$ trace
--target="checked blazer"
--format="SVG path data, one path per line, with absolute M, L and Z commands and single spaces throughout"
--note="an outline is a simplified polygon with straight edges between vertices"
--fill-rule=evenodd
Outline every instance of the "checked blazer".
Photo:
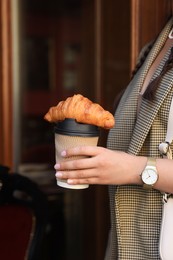
M 173 19 L 171 18 L 158 37 L 144 63 L 128 86 L 120 102 L 115 114 L 116 123 L 114 128 L 110 130 L 108 137 L 107 145 L 108 149 L 124 151 L 131 154 L 149 156 L 159 158 L 160 156 L 158 149 L 159 144 L 165 139 L 170 104 L 173 96 L 173 69 L 170 69 L 163 77 L 156 92 L 154 101 L 142 99 L 139 111 L 137 115 L 137 105 L 139 93 L 150 67 L 164 45 L 171 29 L 173 25 Z M 162 213 L 162 196 L 160 192 L 156 190 L 144 190 L 140 185 L 125 185 L 119 186 L 111 185 L 109 188 L 110 203 L 111 219 L 111 226 L 105 260 L 156 260 L 160 259 L 158 247 L 159 243 L 160 226 Z M 159 75 L 170 53 L 170 48 L 153 75 L 152 79 Z

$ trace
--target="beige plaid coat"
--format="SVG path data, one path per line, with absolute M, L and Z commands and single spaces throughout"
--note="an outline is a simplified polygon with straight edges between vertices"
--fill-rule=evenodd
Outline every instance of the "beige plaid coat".
M 108 148 L 115 150 L 121 150 L 136 155 L 143 155 L 156 157 L 160 157 L 158 146 L 165 139 L 170 103 L 173 96 L 173 69 L 169 70 L 164 76 L 157 90 L 155 100 L 151 102 L 143 99 L 137 117 L 137 103 L 139 92 L 148 71 L 152 63 L 164 44 L 173 25 L 173 19 L 171 19 L 161 33 L 149 54 L 145 62 L 127 88 L 121 100 L 115 115 L 116 123 L 115 128 L 110 131 L 107 144 Z M 142 186 L 135 185 L 115 186 L 109 186 L 111 217 L 111 227 L 108 245 L 106 253 L 105 260 L 156 260 L 160 259 L 158 247 L 159 241 L 160 226 L 162 211 L 162 196 L 160 192 L 154 189 L 150 191 L 142 189 Z M 169 50 L 153 76 L 153 78 L 159 74 L 171 50 Z

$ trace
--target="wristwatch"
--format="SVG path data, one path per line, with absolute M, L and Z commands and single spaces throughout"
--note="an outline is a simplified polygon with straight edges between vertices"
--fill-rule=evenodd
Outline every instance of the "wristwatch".
M 157 182 L 158 178 L 158 174 L 156 166 L 156 159 L 154 158 L 148 158 L 146 167 L 145 168 L 141 174 L 141 178 L 143 183 L 143 188 L 148 189 L 152 189 L 153 185 Z

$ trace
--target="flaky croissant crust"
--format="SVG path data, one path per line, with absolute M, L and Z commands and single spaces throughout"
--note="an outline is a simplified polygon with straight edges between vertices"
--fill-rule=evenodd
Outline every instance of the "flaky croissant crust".
M 64 101 L 60 101 L 57 105 L 50 108 L 48 112 L 45 114 L 44 119 L 51 123 L 65 120 L 67 118 L 72 118 L 81 123 L 92 124 L 102 128 L 109 129 L 113 127 L 115 123 L 115 120 L 113 116 L 110 112 L 105 110 L 98 104 L 93 102 L 80 94 L 76 94 L 75 96 L 69 97 Z

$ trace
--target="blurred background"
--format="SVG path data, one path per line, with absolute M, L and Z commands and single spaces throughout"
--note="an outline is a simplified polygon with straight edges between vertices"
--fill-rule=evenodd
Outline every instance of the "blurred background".
M 124 1 L 106 0 L 53 0 L 49 1 L 43 0 L 2 0 L 0 4 L 1 20 L 0 29 L 1 49 L 0 66 L 0 163 L 7 166 L 12 170 L 30 179 L 37 184 L 48 199 L 49 213 L 42 251 L 41 260 L 55 259 L 66 260 L 72 259 L 79 260 L 103 260 L 105 251 L 109 227 L 109 207 L 107 187 L 103 186 L 91 186 L 86 190 L 67 190 L 56 186 L 53 167 L 55 162 L 53 125 L 46 122 L 43 118 L 50 106 L 56 105 L 59 101 L 77 93 L 81 94 L 100 104 L 106 109 L 113 112 L 113 105 L 115 97 L 128 83 L 141 47 L 154 38 L 169 16 L 170 12 L 169 1 L 161 0 L 128 0 Z M 107 132 L 102 130 L 99 144 L 105 147 Z

